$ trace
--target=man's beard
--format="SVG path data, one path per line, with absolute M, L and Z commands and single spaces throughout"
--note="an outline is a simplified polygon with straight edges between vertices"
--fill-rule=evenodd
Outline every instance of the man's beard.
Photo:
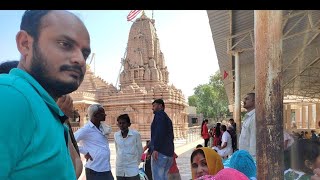
M 80 65 L 68 66 L 70 65 L 62 65 L 59 70 L 62 71 L 73 69 L 75 69 L 81 72 L 80 79 L 80 83 L 76 82 L 77 81 L 66 83 L 68 82 L 63 82 L 48 74 L 49 68 L 47 64 L 49 60 L 45 58 L 41 52 L 37 42 L 33 42 L 33 55 L 31 63 L 30 73 L 37 81 L 53 98 L 57 98 L 61 96 L 72 92 L 78 89 L 78 88 L 83 80 L 84 76 L 84 74 Z

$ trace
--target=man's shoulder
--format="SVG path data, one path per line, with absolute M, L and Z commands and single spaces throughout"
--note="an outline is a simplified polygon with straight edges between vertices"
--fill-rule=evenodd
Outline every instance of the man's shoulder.
M 87 130 L 93 129 L 91 128 L 95 126 L 91 124 L 93 123 L 89 120 L 82 128 L 82 129 Z
M 11 75 L 3 76 L 1 74 L 0 79 L 0 94 L 1 100 L 3 103 L 10 104 L 12 103 L 15 104 L 18 109 L 19 105 L 27 103 L 29 95 L 26 93 L 31 88 L 30 85 L 28 87 L 28 83 L 20 79 L 22 78 L 18 78 L 10 76 Z
M 156 115 L 162 115 L 166 113 L 162 110 L 159 110 L 153 113 Z
M 255 114 L 255 109 L 253 109 L 251 110 L 246 112 L 246 116 L 251 116 Z
M 172 120 L 170 118 L 164 110 L 160 110 L 160 111 L 155 112 L 155 115 L 168 119 Z
M 114 137 L 119 136 L 121 135 L 121 131 L 119 131 L 121 130 L 117 131 L 114 133 Z
M 226 133 L 227 131 L 226 136 L 227 136 L 231 138 L 231 135 L 227 130 Z
M 222 136 L 227 136 L 229 134 L 226 130 L 225 132 L 223 132 Z
M 1 98 L 0 104 L 1 108 L 0 109 L 0 116 L 2 128 L 2 131 L 12 131 L 9 129 L 3 127 L 7 126 L 2 124 L 14 124 L 17 128 L 22 127 L 26 130 L 25 135 L 30 131 L 32 131 L 35 126 L 35 118 L 32 105 L 35 105 L 31 101 L 30 97 L 24 93 L 25 88 L 19 89 L 14 85 L 16 82 L 16 78 L 8 75 L 5 76 L 1 75 L 0 78 L 0 100 Z
M 5 74 L 0 76 L 0 89 L 2 94 L 5 95 L 10 92 L 14 92 L 18 93 L 27 97 L 29 97 L 36 93 L 34 89 L 30 83 L 24 79 L 18 76 L 9 74 Z
M 29 87 L 31 86 L 29 82 L 23 78 L 19 76 L 12 74 L 1 74 L 0 77 L 0 85 L 6 85 L 14 87 L 19 86 L 29 86 Z
M 79 128 L 75 133 L 83 132 L 86 131 L 90 130 L 90 126 L 88 121 L 87 123 L 82 126 L 84 127 Z
M 250 114 L 254 116 L 255 114 L 255 109 L 252 110 L 248 113 L 252 113 Z
M 137 130 L 133 129 L 129 129 L 130 132 L 134 135 L 140 135 L 140 134 Z
M 164 116 L 164 112 L 162 111 L 158 111 L 154 112 L 154 121 L 157 121 L 163 118 Z
M 165 110 L 159 110 L 154 113 L 156 114 L 166 114 Z

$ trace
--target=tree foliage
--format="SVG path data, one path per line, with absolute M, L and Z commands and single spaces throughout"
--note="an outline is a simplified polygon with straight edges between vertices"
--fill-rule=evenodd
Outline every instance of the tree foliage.
M 228 100 L 224 86 L 221 76 L 220 71 L 217 71 L 214 75 L 210 76 L 210 78 L 209 83 L 205 84 L 198 85 L 194 90 L 194 95 L 188 97 L 188 101 L 190 106 L 196 106 L 197 108 L 197 113 L 201 113 L 203 114 L 205 118 L 211 118 L 215 120 L 216 121 L 225 116 L 229 114 L 228 105 Z

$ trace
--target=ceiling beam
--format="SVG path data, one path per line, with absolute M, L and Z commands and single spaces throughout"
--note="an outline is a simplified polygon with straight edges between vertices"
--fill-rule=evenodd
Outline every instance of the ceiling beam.
M 291 33 L 292 29 L 294 29 L 297 25 L 298 24 L 304 19 L 302 18 L 305 18 L 307 14 L 306 12 L 304 15 L 300 17 L 300 19 L 295 22 L 295 24 L 291 27 L 289 27 L 291 28 L 286 31 L 288 32 L 285 32 L 283 36 L 286 36 L 290 31 Z
M 320 60 L 320 57 L 318 57 L 315 59 L 306 66 L 305 67 L 305 68 L 298 73 L 288 81 L 287 81 L 283 87 L 285 88 L 285 87 L 293 81 L 300 75 L 306 71 L 309 67 L 316 63 Z
M 304 45 L 301 49 L 292 60 L 283 70 L 284 73 L 288 67 L 301 55 L 309 44 L 320 34 L 320 32 L 317 33 L 306 43 Z

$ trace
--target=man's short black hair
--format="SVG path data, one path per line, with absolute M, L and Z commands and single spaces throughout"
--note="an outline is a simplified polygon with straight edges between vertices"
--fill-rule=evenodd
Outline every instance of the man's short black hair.
M 129 124 L 131 124 L 129 115 L 127 114 L 123 114 L 119 116 L 118 115 L 117 121 L 121 120 L 120 119 L 124 120 Z
M 7 74 L 11 71 L 10 70 L 17 67 L 19 63 L 19 61 L 7 61 L 0 64 L 0 74 Z
M 156 103 L 159 104 L 161 104 L 164 108 L 165 106 L 164 101 L 161 99 L 158 99 L 154 100 L 152 104 Z
M 221 125 L 221 127 L 220 127 L 222 131 L 226 131 L 227 130 L 226 125 Z
M 36 42 L 37 42 L 40 35 L 41 23 L 42 18 L 50 12 L 50 10 L 26 10 L 23 15 L 22 18 L 22 20 L 20 26 L 20 30 L 23 30 L 27 32 L 30 36 L 34 38 Z

